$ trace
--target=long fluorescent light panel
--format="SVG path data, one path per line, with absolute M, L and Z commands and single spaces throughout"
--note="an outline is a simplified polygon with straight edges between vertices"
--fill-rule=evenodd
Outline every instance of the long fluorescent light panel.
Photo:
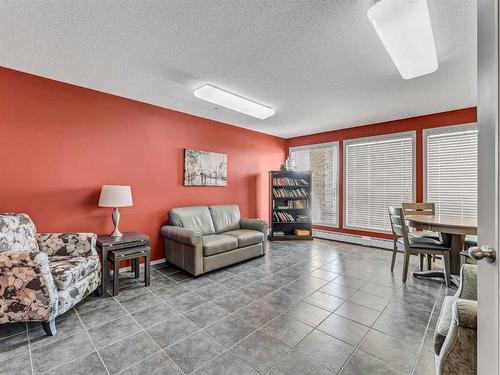
M 436 51 L 428 7 L 427 0 L 381 0 L 370 7 L 367 14 L 378 36 L 392 59 L 402 78 L 409 79 L 428 74 L 437 70 L 439 66 Z
M 275 110 L 272 108 L 258 103 L 209 84 L 205 84 L 194 91 L 194 96 L 198 98 L 230 109 L 262 120 L 272 116 L 275 114 Z

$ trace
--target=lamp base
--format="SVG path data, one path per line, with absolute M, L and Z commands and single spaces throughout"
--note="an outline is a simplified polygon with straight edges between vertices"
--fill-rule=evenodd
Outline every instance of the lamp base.
M 118 227 L 120 219 L 120 214 L 118 208 L 114 208 L 113 210 L 112 219 L 114 226 L 114 231 L 109 235 L 112 237 L 119 238 L 117 237 L 122 237 L 122 233 L 119 231 Z

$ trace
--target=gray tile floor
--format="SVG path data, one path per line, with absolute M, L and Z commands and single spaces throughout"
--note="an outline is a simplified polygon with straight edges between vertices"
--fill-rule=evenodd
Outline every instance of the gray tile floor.
M 438 281 L 420 280 L 410 277 L 405 286 L 401 282 L 401 255 L 394 274 L 389 272 L 390 252 L 366 247 L 316 239 L 303 242 L 272 242 L 265 256 L 195 278 L 167 264 L 154 266 L 151 287 L 145 288 L 138 282 L 123 275 L 119 296 L 104 298 L 90 297 L 59 318 L 57 337 L 46 337 L 39 324 L 16 324 L 0 326 L 0 373 L 5 374 L 182 374 L 330 374 L 352 375 L 375 374 L 434 374 L 434 359 L 432 348 L 433 331 L 444 296 L 456 292 Z

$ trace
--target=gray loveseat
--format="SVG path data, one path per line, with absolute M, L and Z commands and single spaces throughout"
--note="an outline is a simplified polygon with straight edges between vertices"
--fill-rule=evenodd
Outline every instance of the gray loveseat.
M 244 219 L 240 217 L 239 207 L 235 205 L 216 205 L 212 206 L 200 206 L 176 208 L 169 211 L 169 225 L 161 227 L 161 233 L 164 239 L 165 258 L 169 262 L 196 276 L 217 269 L 265 254 L 266 246 L 266 239 L 268 227 L 266 222 L 258 219 Z

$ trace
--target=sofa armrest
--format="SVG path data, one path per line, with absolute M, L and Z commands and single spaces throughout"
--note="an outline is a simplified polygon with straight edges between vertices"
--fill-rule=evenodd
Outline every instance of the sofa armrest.
M 39 251 L 23 250 L 14 250 L 10 251 L 0 252 L 0 294 L 2 297 L 2 303 L 0 303 L 0 324 L 11 322 L 34 321 L 47 321 L 52 319 L 57 316 L 58 302 L 57 288 L 55 286 L 53 278 L 49 269 L 49 263 L 47 254 Z
M 473 300 L 477 300 L 477 265 L 469 264 L 464 264 L 461 269 L 460 276 L 460 287 L 457 292 L 456 296 L 462 299 Z
M 202 244 L 202 233 L 190 229 L 174 226 L 164 225 L 161 229 L 161 234 L 164 238 L 179 242 L 188 245 L 194 246 L 198 246 Z
M 268 232 L 268 226 L 267 222 L 264 221 L 259 219 L 249 219 L 243 218 L 241 219 L 240 220 L 240 228 L 242 229 L 246 229 L 255 230 L 261 232 L 266 236 L 267 236 Z
M 54 255 L 63 256 L 81 256 L 86 257 L 94 255 L 97 256 L 96 247 L 97 234 L 92 233 L 37 233 L 35 236 L 40 248 L 40 250 L 50 256 Z
M 462 299 L 458 299 L 453 305 L 454 315 L 454 319 L 457 324 L 462 327 L 472 329 L 477 329 L 477 301 L 474 301 Z

